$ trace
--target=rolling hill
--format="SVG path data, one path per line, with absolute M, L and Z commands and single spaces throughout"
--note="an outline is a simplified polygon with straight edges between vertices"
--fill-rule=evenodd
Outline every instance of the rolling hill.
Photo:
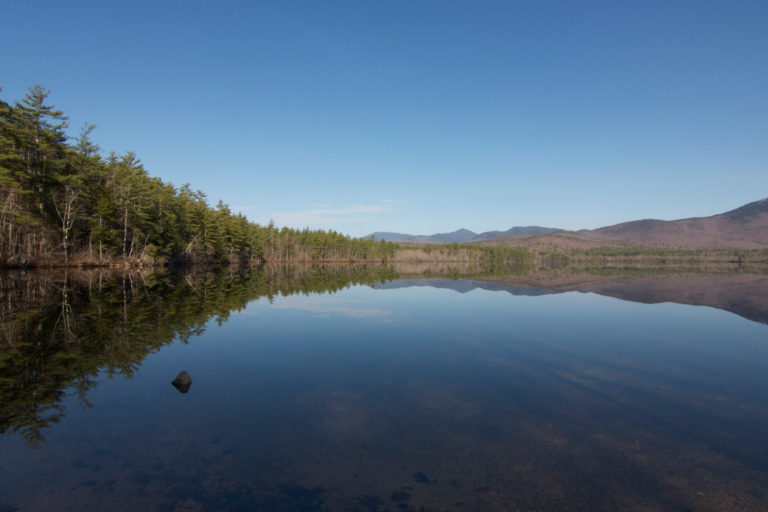
M 699 217 L 668 221 L 655 219 L 646 219 L 621 223 L 591 230 L 571 231 L 536 226 L 514 227 L 506 231 L 491 231 L 479 234 L 466 229 L 461 229 L 453 232 L 430 235 L 411 235 L 399 233 L 379 232 L 371 234 L 375 239 L 406 243 L 432 244 L 449 243 L 478 243 L 490 245 L 523 246 L 536 249 L 555 250 L 559 248 L 590 248 L 633 245 L 660 248 L 691 249 L 759 249 L 768 248 L 768 197 L 726 212 L 706 217 Z
M 485 243 L 509 246 L 522 246 L 538 250 L 579 249 L 589 249 L 603 247 L 641 246 L 656 248 L 683 249 L 761 249 L 768 248 L 768 199 L 761 199 L 730 211 L 706 217 L 699 217 L 668 221 L 653 219 L 647 219 L 622 223 L 590 230 L 568 231 L 539 235 L 496 238 Z
M 768 247 L 768 199 L 762 199 L 730 211 L 712 216 L 668 221 L 648 219 L 622 223 L 584 232 L 591 237 L 603 240 L 622 242 L 654 247 L 699 248 L 739 248 L 752 249 Z

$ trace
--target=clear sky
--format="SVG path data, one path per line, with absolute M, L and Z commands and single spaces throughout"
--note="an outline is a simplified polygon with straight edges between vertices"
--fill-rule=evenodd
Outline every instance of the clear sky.
M 533 224 L 571 229 L 590 228 L 641 218 L 671 219 L 714 214 L 768 196 L 768 3 L 764 1 L 468 1 L 208 1 L 45 2 L 0 0 L 0 98 L 19 101 L 30 84 L 51 88 L 50 103 L 68 113 L 73 136 L 86 121 L 97 126 L 92 138 L 105 152 L 134 150 L 150 173 L 178 186 L 187 182 L 207 193 L 212 205 L 220 199 L 254 221 L 295 227 L 332 228 L 358 237 L 377 230 L 425 234 L 467 228 L 478 232 Z

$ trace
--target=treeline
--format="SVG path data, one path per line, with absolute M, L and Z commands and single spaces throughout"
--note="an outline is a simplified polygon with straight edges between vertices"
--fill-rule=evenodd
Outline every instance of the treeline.
M 546 267 L 552 267 L 617 266 L 622 267 L 633 266 L 646 267 L 650 265 L 661 265 L 672 266 L 677 265 L 695 267 L 711 264 L 764 264 L 768 262 L 768 249 L 683 249 L 634 246 L 628 245 L 621 247 L 607 246 L 592 248 L 561 248 L 551 251 L 541 250 L 537 252 L 535 256 L 537 264 Z
M 252 223 L 220 201 L 215 207 L 209 205 L 205 194 L 186 185 L 179 188 L 149 175 L 134 153 L 102 155 L 91 139 L 93 126 L 85 124 L 77 137 L 70 140 L 66 134 L 67 118 L 63 112 L 47 104 L 48 90 L 36 85 L 31 87 L 21 102 L 10 104 L 0 100 L 0 266 L 102 265 L 118 261 L 134 264 L 152 264 L 166 262 L 236 262 L 339 260 L 383 260 L 394 256 L 397 244 L 354 239 L 333 231 L 296 230 Z
M 422 245 L 412 244 L 405 244 L 399 247 L 396 252 L 396 260 L 401 261 L 436 261 L 443 262 L 447 261 L 462 262 L 472 261 L 493 263 L 503 265 L 511 262 L 520 263 L 534 258 L 534 254 L 524 247 L 510 247 L 495 245 L 484 245 L 451 243 L 449 244 L 426 244 Z

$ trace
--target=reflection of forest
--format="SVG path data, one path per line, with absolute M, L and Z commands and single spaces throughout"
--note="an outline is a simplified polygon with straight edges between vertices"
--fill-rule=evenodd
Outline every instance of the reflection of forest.
M 390 267 L 346 266 L 318 267 L 265 267 L 261 269 L 224 270 L 214 273 L 161 274 L 157 273 L 112 274 L 102 271 L 22 272 L 0 273 L 0 432 L 17 432 L 31 448 L 43 441 L 43 430 L 61 420 L 66 412 L 61 402 L 69 392 L 74 394 L 88 407 L 87 392 L 96 385 L 98 374 L 103 371 L 108 376 L 133 374 L 147 355 L 176 340 L 184 342 L 203 332 L 209 319 L 224 322 L 232 311 L 238 311 L 257 298 L 298 293 L 334 292 L 352 285 L 390 279 L 396 275 Z
M 547 270 L 518 267 L 490 266 L 467 262 L 428 264 L 408 262 L 393 266 L 344 264 L 336 265 L 266 265 L 260 268 L 224 269 L 214 272 L 113 274 L 104 270 L 0 273 L 0 433 L 17 432 L 31 448 L 42 442 L 44 429 L 60 421 L 66 412 L 62 404 L 66 395 L 73 394 L 87 407 L 87 392 L 95 386 L 100 372 L 108 376 L 132 376 L 147 355 L 176 340 L 184 342 L 203 332 L 208 321 L 214 319 L 220 323 L 255 299 L 280 295 L 336 292 L 355 284 L 371 284 L 409 277 L 410 283 L 467 290 L 477 286 L 520 294 L 537 294 L 525 290 L 587 291 L 640 302 L 670 301 L 719 307 L 758 321 L 768 322 L 768 276 L 752 269 L 744 273 L 721 269 L 717 273 L 683 272 L 679 269 L 614 269 L 606 270 L 561 268 Z M 402 281 L 388 286 L 409 286 L 409 282 Z M 453 281 L 459 277 L 473 281 Z M 442 277 L 439 282 L 429 278 Z

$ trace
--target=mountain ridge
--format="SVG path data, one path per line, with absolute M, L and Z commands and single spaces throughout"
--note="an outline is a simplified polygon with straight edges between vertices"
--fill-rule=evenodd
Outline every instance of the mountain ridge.
M 557 228 L 550 228 L 538 226 L 515 226 L 505 231 L 491 231 L 480 233 L 479 234 L 465 228 L 461 228 L 455 231 L 446 233 L 438 233 L 430 235 L 414 235 L 402 233 L 390 232 L 374 232 L 362 238 L 369 238 L 373 237 L 375 241 L 384 240 L 392 242 L 427 244 L 461 243 L 487 241 L 510 236 L 531 235 L 559 232 L 564 230 Z
M 649 218 L 625 222 L 589 230 L 585 229 L 573 231 L 537 226 L 516 226 L 506 231 L 490 231 L 478 234 L 463 228 L 452 232 L 429 235 L 415 235 L 387 232 L 376 232 L 365 237 L 404 243 L 430 244 L 475 242 L 485 244 L 550 248 L 594 248 L 607 245 L 637 245 L 650 247 L 688 249 L 759 249 L 768 248 L 768 198 L 763 198 L 725 212 L 704 217 L 693 217 L 669 221 Z
M 601 239 L 658 247 L 713 248 L 729 248 L 733 247 L 750 248 L 768 247 L 768 198 L 764 198 L 725 212 L 705 217 L 696 217 L 667 221 L 655 219 L 645 219 L 616 224 L 586 231 L 588 235 Z

